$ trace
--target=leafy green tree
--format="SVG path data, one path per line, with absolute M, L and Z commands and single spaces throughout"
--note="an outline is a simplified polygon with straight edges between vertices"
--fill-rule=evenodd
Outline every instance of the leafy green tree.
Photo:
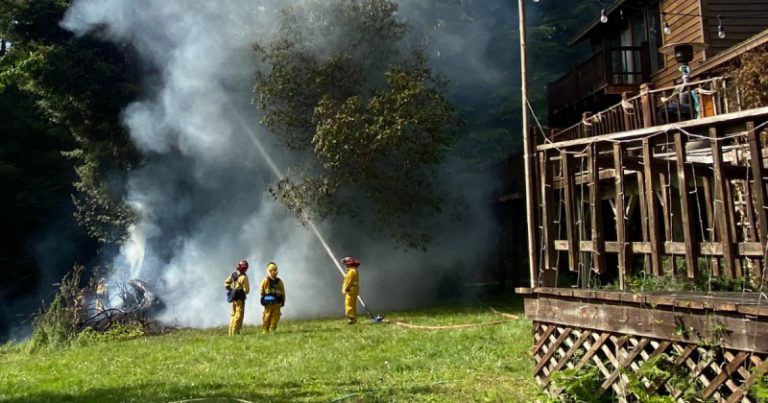
M 444 200 L 438 187 L 436 170 L 454 140 L 460 122 L 445 95 L 445 85 L 427 66 L 426 59 L 417 51 L 401 52 L 408 27 L 394 19 L 396 4 L 387 0 L 316 0 L 286 9 L 282 16 L 279 35 L 269 42 L 257 44 L 255 49 L 269 67 L 257 75 L 254 91 L 263 114 L 262 122 L 303 158 L 287 175 L 271 187 L 272 194 L 302 219 L 323 218 L 332 215 L 344 215 L 386 228 L 401 245 L 412 248 L 424 248 L 430 239 L 428 222 L 442 207 Z
M 123 193 L 121 177 L 136 163 L 137 158 L 124 128 L 119 121 L 120 111 L 137 93 L 136 78 L 132 75 L 131 50 L 118 48 L 90 37 L 76 38 L 59 26 L 70 0 L 0 0 L 0 36 L 13 44 L 3 58 L 0 73 L 0 89 L 10 85 L 22 90 L 34 99 L 36 110 L 40 112 L 50 127 L 66 130 L 73 141 L 73 147 L 64 154 L 72 160 L 77 174 L 72 199 L 76 207 L 75 216 L 94 238 L 104 243 L 116 243 L 125 238 L 127 226 L 133 218 L 132 211 L 121 201 Z

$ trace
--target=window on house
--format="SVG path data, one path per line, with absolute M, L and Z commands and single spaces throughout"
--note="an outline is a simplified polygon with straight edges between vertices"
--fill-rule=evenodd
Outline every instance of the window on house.
M 664 59 L 659 53 L 659 49 L 663 44 L 662 31 L 661 10 L 659 0 L 654 0 L 649 3 L 645 13 L 646 15 L 647 39 L 649 46 L 651 72 L 654 73 L 664 68 Z

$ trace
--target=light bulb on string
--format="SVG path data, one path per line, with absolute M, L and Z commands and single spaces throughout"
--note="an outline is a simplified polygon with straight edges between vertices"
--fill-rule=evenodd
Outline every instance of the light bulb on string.
M 722 20 L 720 15 L 718 15 L 717 20 L 718 18 L 718 23 L 717 34 L 719 39 L 723 39 L 726 37 L 726 33 L 724 28 L 722 25 Z
M 601 23 L 607 23 L 608 21 L 608 17 L 605 11 L 605 9 L 602 9 L 600 19 Z
M 666 19 L 666 16 L 663 16 L 663 31 L 665 35 L 667 35 L 671 34 L 672 31 L 671 28 Z

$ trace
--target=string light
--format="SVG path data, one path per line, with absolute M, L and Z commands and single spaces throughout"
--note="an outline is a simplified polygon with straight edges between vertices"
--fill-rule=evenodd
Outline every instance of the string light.
M 606 7 L 607 1 L 605 0 L 594 0 L 601 5 L 600 23 L 607 23 L 609 18 L 606 9 L 610 9 L 612 10 L 620 5 L 628 8 L 642 10 L 642 8 L 625 4 L 620 4 L 623 0 L 615 0 Z M 662 22 L 663 32 L 666 36 L 672 33 L 672 29 L 666 17 L 670 15 L 694 18 L 704 18 L 704 14 L 684 13 L 671 11 L 662 12 Z M 717 19 L 718 21 L 717 34 L 718 39 L 726 39 L 726 30 L 722 23 L 722 16 L 718 14 Z M 623 8 L 619 8 L 620 17 L 623 17 Z M 533 0 L 534 2 L 538 2 L 538 0 Z
M 717 34 L 719 39 L 723 39 L 726 37 L 726 33 L 724 28 L 722 24 L 722 19 L 720 15 L 717 16 L 718 22 Z

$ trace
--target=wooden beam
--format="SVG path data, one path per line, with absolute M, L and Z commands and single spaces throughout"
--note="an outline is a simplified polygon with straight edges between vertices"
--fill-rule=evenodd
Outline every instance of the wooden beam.
M 715 125 L 721 123 L 725 123 L 730 124 L 734 121 L 759 118 L 768 116 L 768 107 L 763 107 L 743 111 L 724 114 L 711 117 L 696 119 L 688 121 L 671 123 L 665 125 L 649 127 L 625 132 L 594 136 L 585 138 L 545 144 L 537 146 L 537 150 L 554 149 L 562 149 L 567 147 L 584 146 L 596 142 L 638 139 L 649 135 L 684 129 L 688 131 L 694 130 L 697 128 Z
M 536 224 L 536 202 L 535 198 L 536 186 L 535 182 L 536 178 L 535 164 L 536 146 L 535 140 L 531 134 L 529 121 L 528 102 L 527 68 L 526 53 L 527 46 L 526 41 L 525 6 L 525 1 L 519 0 L 518 5 L 519 31 L 521 75 L 522 131 L 523 143 L 526 211 L 526 225 L 528 252 L 529 278 L 531 286 L 535 286 L 535 281 L 538 265 L 537 259 Z
M 735 197 L 734 193 L 735 189 L 731 185 L 731 181 L 724 177 L 725 191 L 724 206 L 728 215 L 729 229 L 729 236 L 732 243 L 736 243 L 739 239 L 736 226 L 737 224 L 735 204 Z M 742 278 L 742 262 L 738 255 L 734 255 L 734 278 Z
M 540 278 L 537 279 L 536 283 L 546 287 L 555 286 L 557 281 L 556 252 L 554 248 L 555 230 L 556 232 L 555 221 L 551 215 L 554 210 L 552 194 L 552 168 L 549 164 L 547 151 L 542 151 L 539 155 L 539 171 L 541 176 L 540 185 L 540 190 L 541 204 L 539 209 L 541 217 L 542 232 L 544 252 L 544 259 L 542 271 L 540 271 Z
M 752 194 L 750 182 L 747 177 L 747 179 L 743 181 L 744 197 L 744 211 L 746 212 L 746 216 L 748 231 L 743 229 L 749 242 L 758 240 L 756 219 L 752 199 Z M 758 279 L 762 271 L 760 261 L 755 259 L 748 259 L 750 270 L 748 274 L 749 281 L 753 281 L 758 280 L 754 284 L 761 284 L 761 283 Z
M 570 271 L 578 271 L 579 259 L 579 253 L 577 247 L 577 238 L 575 226 L 575 196 L 574 191 L 572 157 L 566 152 L 561 150 L 561 159 L 564 184 L 564 195 L 566 227 L 566 236 L 568 243 L 568 259 Z
M 686 270 L 688 278 L 696 278 L 697 274 L 697 266 L 696 256 L 698 252 L 698 243 L 694 234 L 688 195 L 688 179 L 685 167 L 686 154 L 685 145 L 681 133 L 677 132 L 674 137 L 677 163 L 677 168 L 678 186 L 680 194 L 681 218 L 685 247 L 685 254 Z
M 744 179 L 747 175 L 749 168 L 745 166 L 740 166 L 728 165 L 723 167 L 723 176 L 727 179 Z M 626 155 L 624 158 L 624 165 L 625 169 L 634 170 L 642 170 L 645 163 L 642 156 L 636 156 Z M 694 161 L 687 161 L 686 164 L 699 172 L 699 176 L 707 174 L 711 169 L 711 164 L 706 162 Z M 657 159 L 652 162 L 657 171 L 661 170 L 665 170 L 669 167 L 675 170 L 677 162 L 666 159 Z M 611 156 L 601 156 L 600 164 L 605 165 L 610 164 Z M 601 178 L 606 177 L 610 177 L 610 173 L 606 172 L 605 174 L 601 173 Z
M 704 236 L 711 242 L 716 242 L 718 238 L 715 229 L 715 222 L 714 199 L 712 193 L 712 185 L 710 179 L 706 176 L 702 178 L 702 186 L 704 191 L 705 207 L 707 221 L 706 234 L 701 234 Z M 710 260 L 711 268 L 711 274 L 716 277 L 721 275 L 720 264 L 720 258 L 714 258 Z M 702 248 L 702 253 L 705 253 L 703 246 Z
M 652 138 L 646 138 L 642 139 L 643 149 L 645 186 L 644 193 L 646 197 L 648 236 L 648 240 L 651 246 L 651 260 L 650 264 L 652 273 L 657 276 L 662 274 L 661 265 L 661 240 L 659 236 L 659 231 L 658 218 L 655 200 L 655 181 L 656 173 L 653 162 L 653 146 L 654 142 Z
M 728 204 L 726 200 L 727 195 L 726 188 L 727 184 L 722 175 L 722 158 L 721 147 L 718 141 L 717 127 L 710 127 L 709 132 L 712 152 L 714 176 L 715 198 L 714 202 L 717 227 L 717 231 L 723 248 L 723 261 L 726 277 L 730 279 L 734 278 L 735 270 L 735 257 L 733 251 L 733 242 L 731 238 L 730 223 L 730 215 L 727 210 Z
M 642 302 L 622 301 L 591 300 L 584 298 L 549 296 L 540 294 L 535 298 L 527 298 L 525 302 L 525 315 L 529 320 L 577 328 L 619 333 L 642 337 L 649 337 L 672 341 L 683 341 L 679 334 L 679 327 L 692 328 L 698 330 L 686 336 L 684 341 L 690 343 L 700 343 L 710 340 L 721 340 L 723 345 L 731 349 L 760 352 L 764 353 L 768 352 L 768 337 L 760 337 L 768 332 L 768 322 L 760 320 L 745 320 L 745 316 L 727 312 L 721 314 L 711 309 L 698 309 L 686 308 L 684 303 L 677 303 L 672 299 L 673 306 L 657 305 L 655 309 L 648 309 Z M 718 323 L 723 326 L 713 327 L 711 323 Z M 723 333 L 721 327 L 731 330 Z
M 660 236 L 662 243 L 674 241 L 673 236 L 673 227 L 670 203 L 671 191 L 670 186 L 671 180 L 670 173 L 660 171 L 658 172 L 660 203 L 663 226 L 663 237 Z M 667 260 L 666 271 L 668 273 L 675 273 L 675 256 L 669 256 Z
M 588 151 L 588 159 L 591 182 L 589 186 L 589 192 L 591 215 L 591 236 L 594 247 L 592 254 L 592 259 L 593 269 L 598 273 L 604 273 L 606 268 L 604 248 L 604 240 L 602 228 L 602 211 L 599 180 L 599 170 L 598 157 L 599 151 L 597 144 L 593 144 Z
M 614 143 L 613 147 L 615 182 L 615 213 L 617 240 L 619 246 L 618 259 L 618 266 L 619 288 L 625 290 L 625 279 L 630 275 L 629 268 L 629 261 L 627 253 L 626 234 L 625 202 L 624 195 L 624 185 L 623 156 L 624 150 L 621 143 Z
M 747 258 L 758 258 L 763 256 L 764 252 L 764 246 L 759 242 L 740 242 L 735 245 L 736 255 Z M 698 247 L 702 255 L 719 257 L 723 255 L 722 243 L 717 242 L 700 242 Z M 627 254 L 651 254 L 650 242 L 625 242 L 624 244 Z M 664 242 L 663 247 L 663 254 L 669 254 L 684 255 L 687 247 L 686 242 Z M 604 241 L 605 253 L 619 253 L 621 247 L 619 242 L 611 241 Z M 579 241 L 578 251 L 584 253 L 591 253 L 593 250 L 593 241 Z M 569 251 L 567 240 L 554 240 L 554 249 L 557 251 Z
M 637 179 L 638 193 L 637 201 L 638 200 L 640 207 L 640 221 L 642 241 L 646 243 L 649 241 L 649 231 L 647 219 L 648 213 L 645 180 L 644 178 L 645 174 L 641 169 L 636 172 Z M 643 256 L 643 269 L 645 274 L 650 274 L 650 261 L 647 256 Z
M 750 163 L 752 182 L 752 193 L 754 197 L 758 239 L 761 244 L 765 245 L 768 241 L 768 219 L 766 209 L 765 170 L 763 166 L 763 161 L 762 148 L 756 135 L 755 130 L 754 123 L 750 121 L 746 123 L 747 129 L 747 140 L 749 145 L 750 155 Z M 760 283 L 764 280 L 762 277 L 763 271 L 758 269 Z M 763 263 L 765 266 L 768 256 L 763 256 Z

